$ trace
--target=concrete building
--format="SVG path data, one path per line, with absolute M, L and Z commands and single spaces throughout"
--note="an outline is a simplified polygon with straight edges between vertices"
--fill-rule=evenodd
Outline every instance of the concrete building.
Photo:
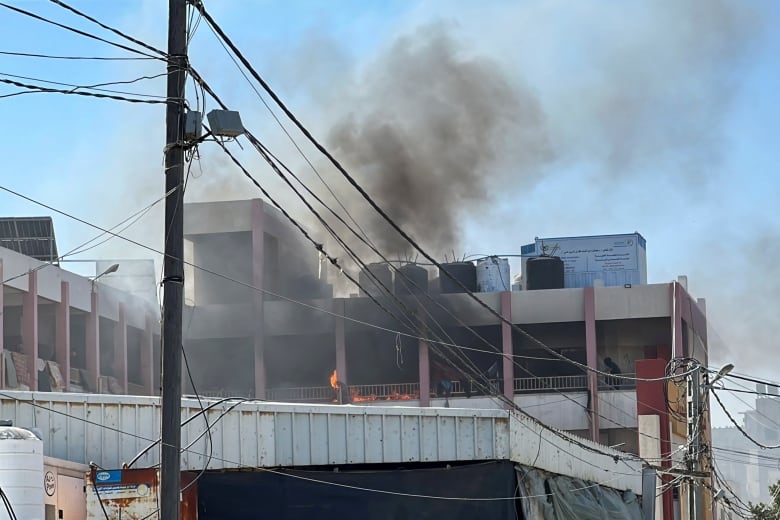
M 159 307 L 152 301 L 109 286 L 103 282 L 109 275 L 96 281 L 6 248 L 0 248 L 0 279 L 2 283 L 0 302 L 2 313 L 0 340 L 0 388 L 149 395 L 157 394 L 159 383 Z
M 425 293 L 336 298 L 314 248 L 274 209 L 259 200 L 187 204 L 185 222 L 185 258 L 197 267 L 186 269 L 186 307 L 184 315 L 185 347 L 196 388 L 187 389 L 209 396 L 240 396 L 301 403 L 331 403 L 335 398 L 371 406 L 451 407 L 485 411 L 505 408 L 508 400 L 546 424 L 643 457 L 668 459 L 686 434 L 670 417 L 662 383 L 639 383 L 630 377 L 663 378 L 667 362 L 674 357 L 694 357 L 707 364 L 706 311 L 704 301 L 689 296 L 684 276 L 674 282 L 606 287 L 596 281 L 587 287 L 478 293 L 479 303 L 463 292 L 442 293 L 433 279 Z M 102 392 L 157 395 L 159 375 L 158 309 L 138 293 L 110 287 L 6 249 L 0 249 L 0 277 L 3 281 L 3 388 Z M 451 395 L 446 399 L 436 394 L 442 352 L 457 353 L 470 375 L 455 379 Z M 381 306 L 401 314 L 409 310 L 426 324 L 422 329 L 392 317 Z M 666 518 L 672 516 L 671 489 L 662 506 Z M 336 391 L 329 381 L 335 370 Z M 495 390 L 505 401 L 492 397 Z M 489 379 L 490 391 L 481 382 Z
M 738 496 L 747 503 L 772 502 L 768 487 L 780 480 L 780 459 L 770 450 L 761 449 L 744 436 L 735 426 L 712 429 L 713 454 L 717 465 L 723 477 Z M 765 446 L 775 446 L 780 444 L 780 400 L 777 387 L 758 384 L 757 391 L 760 395 L 754 400 L 754 407 L 743 413 L 742 427 L 748 435 Z

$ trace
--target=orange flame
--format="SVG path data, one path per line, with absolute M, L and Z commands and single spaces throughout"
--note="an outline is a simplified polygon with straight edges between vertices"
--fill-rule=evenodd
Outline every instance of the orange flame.
M 330 384 L 332 388 L 337 389 L 338 389 L 338 378 L 337 369 L 336 371 L 335 369 L 330 377 Z

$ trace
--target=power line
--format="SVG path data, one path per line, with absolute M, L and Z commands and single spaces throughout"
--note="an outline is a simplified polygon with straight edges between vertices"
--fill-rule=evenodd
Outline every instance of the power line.
M 5 51 L 0 51 L 0 55 L 37 58 L 63 60 L 83 60 L 106 61 L 126 61 L 151 60 L 157 58 L 147 57 L 111 57 L 89 56 L 61 55 L 44 54 L 23 52 Z
M 134 213 L 109 229 L 99 234 L 58 257 L 55 261 L 61 261 L 68 257 L 83 253 L 106 242 L 136 223 L 156 205 L 167 197 L 168 193 L 162 197 Z M 9 282 L 27 275 L 31 272 L 37 271 L 49 266 L 53 265 L 54 261 L 44 263 L 29 271 L 26 271 L 3 280 L 0 285 L 4 285 Z M 91 246 L 92 243 L 107 234 L 113 235 L 100 242 Z M 128 224 L 114 234 L 112 232 L 126 223 Z M 5 188 L 0 186 L 1 190 L 10 191 Z
M 132 103 L 153 104 L 167 104 L 174 101 L 131 98 L 110 94 L 104 94 L 92 92 L 85 92 L 73 89 L 70 90 L 56 89 L 18 82 L 13 80 L 0 78 L 0 83 L 8 84 L 22 88 L 28 89 L 29 91 L 45 93 L 58 93 L 63 94 L 84 96 L 123 101 Z M 19 92 L 0 96 L 0 98 L 22 94 Z
M 166 97 L 157 95 L 123 91 L 106 89 L 100 87 L 113 85 L 130 84 L 145 80 L 156 79 L 168 75 L 163 73 L 152 76 L 141 76 L 131 80 L 123 80 L 87 85 L 80 85 L 49 80 L 26 76 L 0 72 L 0 76 L 4 76 L 14 78 L 27 80 L 56 85 L 72 87 L 73 89 L 68 93 L 73 93 L 81 89 L 85 89 L 126 95 L 150 97 L 153 98 L 166 99 Z
M 721 408 L 735 427 L 739 430 L 741 434 L 754 444 L 760 448 L 765 449 L 776 449 L 780 448 L 780 445 L 765 445 L 761 443 L 756 440 L 749 434 L 745 430 L 733 417 L 729 411 L 725 406 L 718 395 L 717 389 L 711 387 L 711 393 L 715 398 Z
M 121 49 L 153 59 L 165 60 L 165 58 L 152 55 L 131 47 L 108 40 L 95 35 L 67 25 L 59 23 L 29 11 L 16 7 L 10 5 L 4 2 L 0 2 L 0 6 L 18 13 L 61 28 L 79 35 L 102 42 Z
M 155 53 L 164 58 L 168 57 L 167 53 L 159 49 L 133 37 L 117 29 L 107 25 L 92 17 L 80 11 L 60 0 L 48 0 L 51 2 L 61 7 L 70 11 L 78 16 L 84 18 L 106 30 L 107 30 L 127 40 Z

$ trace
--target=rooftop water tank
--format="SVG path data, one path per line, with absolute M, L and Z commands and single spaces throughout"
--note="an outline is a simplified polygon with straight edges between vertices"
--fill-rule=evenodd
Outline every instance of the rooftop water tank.
M 560 257 L 550 256 L 539 256 L 528 259 L 525 266 L 526 270 L 526 290 L 560 289 L 564 287 L 564 262 Z
M 469 292 L 476 292 L 477 288 L 476 268 L 473 262 L 456 262 L 442 264 L 439 275 L 440 283 L 441 293 L 464 293 L 463 285 Z M 457 282 L 452 279 L 453 277 Z
M 0 426 L 0 486 L 7 496 L 18 519 L 31 520 L 44 520 L 44 491 L 43 487 L 44 479 L 43 444 L 35 434 L 28 430 L 21 428 L 9 426 Z M 0 506 L 0 520 L 9 520 L 10 517 L 4 506 Z
M 395 275 L 395 283 L 394 290 L 396 295 L 405 295 L 426 293 L 428 289 L 428 271 L 424 268 L 414 264 L 406 264 L 399 268 Z
M 511 290 L 510 271 L 509 263 L 508 259 L 495 256 L 491 256 L 477 261 L 476 271 L 477 283 L 477 290 L 480 292 L 499 292 Z
M 393 281 L 392 272 L 386 263 L 371 263 L 361 270 L 358 277 L 358 281 L 361 287 L 360 294 L 364 296 L 370 295 L 375 297 L 382 296 L 386 296 L 388 292 L 393 290 Z

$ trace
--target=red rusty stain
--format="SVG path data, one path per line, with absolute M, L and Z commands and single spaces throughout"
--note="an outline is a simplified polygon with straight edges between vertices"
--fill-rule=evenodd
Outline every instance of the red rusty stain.
M 144 490 L 143 495 L 135 496 L 124 496 L 120 498 L 101 497 L 103 508 L 97 500 L 97 496 L 92 490 L 96 488 L 99 494 L 101 487 L 108 489 L 110 485 L 95 485 L 97 470 L 93 469 L 87 474 L 88 484 L 88 519 L 102 520 L 105 516 L 121 518 L 125 520 L 158 520 L 158 516 L 154 514 L 158 507 L 159 477 L 158 470 L 153 468 L 123 469 L 120 483 L 112 484 L 132 486 L 145 485 L 149 488 Z M 181 487 L 186 490 L 182 493 L 181 513 L 180 520 L 197 520 L 197 483 L 193 483 L 198 476 L 194 473 L 184 471 L 181 475 Z

